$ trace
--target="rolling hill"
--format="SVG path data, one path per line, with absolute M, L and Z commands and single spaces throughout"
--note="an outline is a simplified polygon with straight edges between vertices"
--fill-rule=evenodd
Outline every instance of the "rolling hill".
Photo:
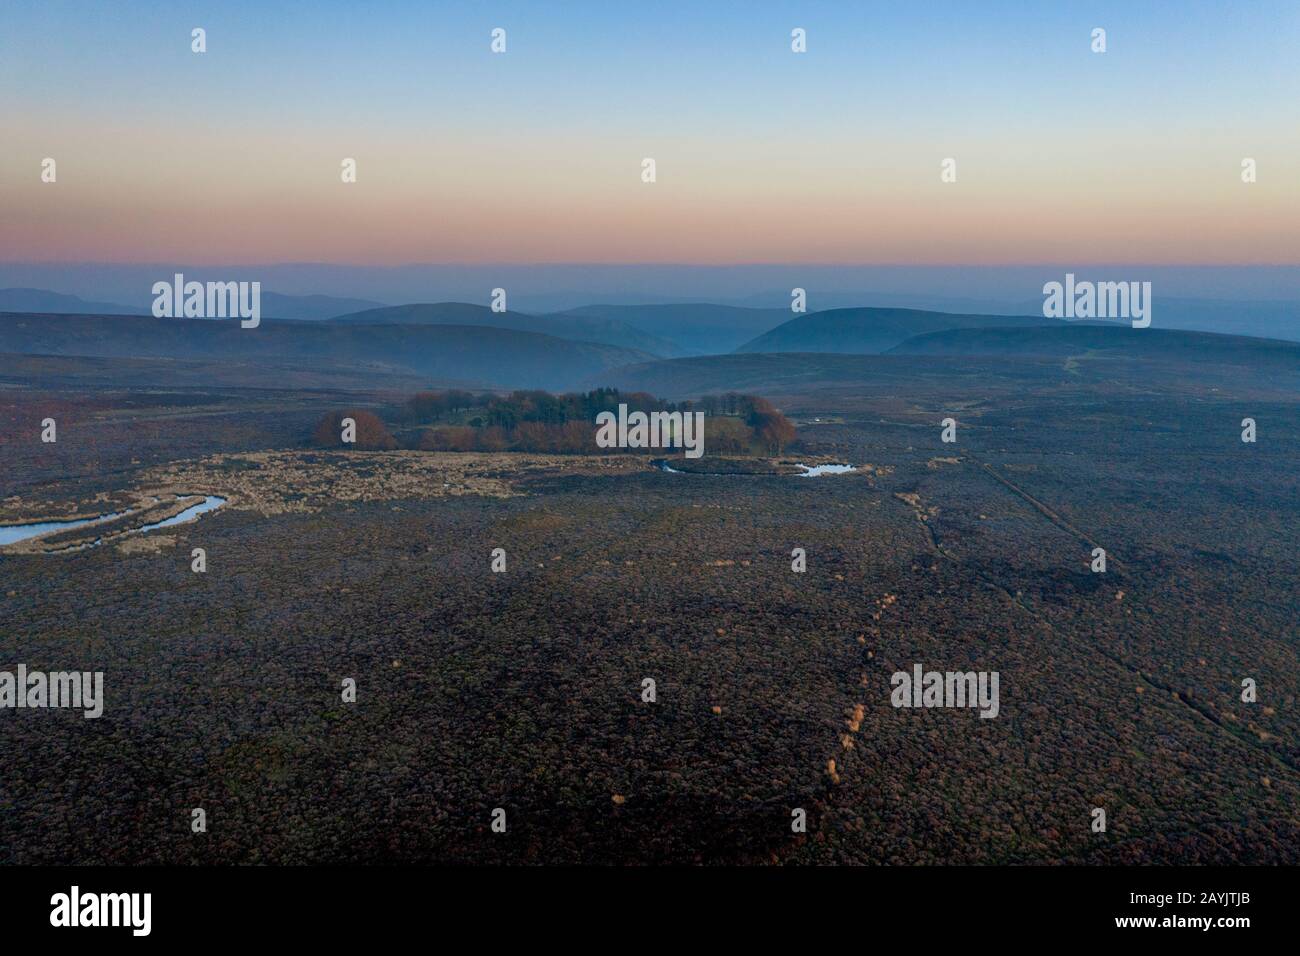
M 735 349 L 738 353 L 819 352 L 850 354 L 880 354 L 918 334 L 955 328 L 978 327 L 1028 327 L 1060 324 L 1059 320 L 1030 316 L 972 315 L 904 309 L 858 308 L 814 312 L 798 316 Z
M 653 359 L 649 353 L 607 345 L 566 340 L 542 334 L 482 326 L 448 325 L 381 325 L 263 320 L 259 328 L 241 329 L 238 320 L 182 319 L 122 316 L 28 314 L 0 313 L 0 353 L 137 358 L 257 361 L 272 359 L 310 365 L 350 363 L 354 367 L 368 367 L 377 375 L 391 373 L 523 388 L 566 389 L 606 369 Z
M 364 325 L 464 325 L 485 326 L 539 333 L 565 339 L 636 349 L 660 357 L 675 357 L 687 353 L 671 341 L 647 333 L 616 319 L 563 313 L 548 315 L 531 315 L 512 311 L 494 312 L 486 306 L 455 302 L 427 304 L 414 304 L 366 310 L 333 318 L 331 322 Z
M 1159 361 L 1197 362 L 1300 370 L 1300 343 L 1287 341 L 1203 332 L 1155 328 L 1135 329 L 1126 324 L 1095 322 L 1075 322 L 1035 328 L 973 328 L 951 329 L 914 336 L 887 351 L 891 355 L 928 356 L 1066 357 L 1086 355 L 1149 359 Z
M 603 372 L 588 385 L 605 385 L 678 399 L 723 391 L 755 392 L 768 397 L 828 389 L 853 390 L 861 386 L 879 387 L 890 382 L 901 396 L 921 388 L 924 382 L 945 382 L 947 387 L 979 387 L 979 383 L 1018 382 L 1024 386 L 1071 385 L 1085 381 L 1122 383 L 1126 389 L 1161 382 L 1174 385 L 1244 383 L 1300 390 L 1300 343 L 1156 328 L 1138 329 L 1116 324 L 1075 322 L 1042 327 L 952 329 L 915 336 L 882 354 L 796 353 L 737 353 L 640 363 Z

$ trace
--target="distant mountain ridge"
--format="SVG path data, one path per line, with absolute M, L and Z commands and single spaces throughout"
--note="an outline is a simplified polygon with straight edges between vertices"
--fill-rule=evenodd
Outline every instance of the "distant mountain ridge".
M 85 300 L 75 295 L 67 295 L 43 289 L 27 288 L 0 289 L 0 312 L 106 315 L 152 315 L 151 300 L 149 305 L 135 306 Z M 322 320 L 350 312 L 381 307 L 383 303 L 360 299 L 343 298 L 321 295 L 292 296 L 263 290 L 261 294 L 261 313 L 264 318 L 299 320 Z M 171 276 L 162 278 L 170 282 Z
M 328 321 L 263 320 L 257 329 L 241 329 L 238 320 L 181 319 L 119 314 L 0 313 L 0 353 L 36 355 L 200 361 L 278 362 L 284 364 L 353 366 L 367 375 L 464 381 L 503 387 L 565 389 L 583 385 L 617 384 L 668 395 L 688 380 L 694 389 L 762 392 L 775 381 L 851 385 L 856 375 L 892 375 L 897 365 L 844 361 L 856 357 L 932 360 L 957 368 L 965 358 L 1058 365 L 1066 375 L 1079 375 L 1080 363 L 1105 358 L 1107 367 L 1126 375 L 1138 360 L 1162 364 L 1165 374 L 1202 375 L 1212 369 L 1260 369 L 1284 384 L 1300 371 L 1300 342 L 1158 328 L 1134 329 L 1124 322 L 1067 322 L 1030 316 L 969 315 L 894 309 L 849 309 L 805 314 L 780 324 L 728 354 L 674 356 L 672 345 L 619 321 L 570 313 L 532 316 L 463 303 L 439 303 L 363 310 Z M 731 335 L 747 324 L 771 320 L 755 310 L 653 307 L 652 320 L 685 321 L 690 315 L 732 322 Z M 658 351 L 572 337 L 596 334 L 652 344 Z
M 0 288 L 0 312 L 51 313 L 67 313 L 149 315 L 148 308 L 140 308 L 113 303 L 84 300 L 77 296 L 58 293 L 49 290 L 30 288 Z

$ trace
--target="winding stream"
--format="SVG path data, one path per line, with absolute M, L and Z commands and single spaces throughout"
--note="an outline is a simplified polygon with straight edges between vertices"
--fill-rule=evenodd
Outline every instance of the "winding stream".
M 59 532 L 106 523 L 135 513 L 139 508 L 110 513 L 91 518 L 64 520 L 41 521 L 5 526 L 0 526 L 0 547 L 55 532 Z M 229 500 L 222 496 L 206 495 L 203 501 L 188 507 L 174 516 L 136 528 L 127 529 L 127 533 L 143 533 L 196 520 L 200 515 L 221 508 Z M 90 546 L 99 545 L 103 539 L 96 539 Z M 192 497 L 187 495 L 178 495 L 177 498 Z
M 201 514 L 218 509 L 226 503 L 227 499 L 223 497 L 208 495 L 203 502 L 191 506 L 173 516 L 160 521 L 145 525 L 137 529 L 130 529 L 134 532 L 147 532 L 159 528 L 181 524 L 195 519 Z
M 92 518 L 65 520 L 44 521 L 0 527 L 0 547 L 52 532 L 69 530 L 110 521 L 131 514 L 131 510 L 111 513 Z

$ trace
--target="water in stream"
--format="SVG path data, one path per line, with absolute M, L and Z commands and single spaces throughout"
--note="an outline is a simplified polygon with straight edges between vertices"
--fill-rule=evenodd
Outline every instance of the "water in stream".
M 54 532 L 60 532 L 105 523 L 134 513 L 135 509 L 111 513 L 91 518 L 66 520 L 40 521 L 0 527 L 0 547 Z M 180 524 L 196 519 L 199 515 L 218 509 L 226 503 L 227 499 L 219 496 L 206 495 L 204 501 L 188 507 L 174 516 L 136 528 L 130 529 L 131 533 L 148 531 Z M 93 544 L 101 543 L 98 538 Z

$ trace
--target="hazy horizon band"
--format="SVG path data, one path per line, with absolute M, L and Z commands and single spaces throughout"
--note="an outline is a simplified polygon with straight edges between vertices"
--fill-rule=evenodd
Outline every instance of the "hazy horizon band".
M 795 12 L 770 3 L 712 10 L 674 1 L 645 9 L 576 4 L 561 18 L 525 4 L 433 9 L 413 2 L 357 11 L 340 2 L 275 13 L 243 1 L 191 12 L 152 2 L 117 9 L 77 2 L 5 7 L 0 13 L 0 98 L 8 147 L 0 156 L 0 260 L 12 262 L 327 262 L 369 266 L 409 264 L 782 264 L 987 266 L 1030 263 L 1300 264 L 1300 126 L 1276 122 L 1300 97 L 1290 59 L 1300 38 L 1300 8 L 1267 2 L 1244 12 L 1206 3 L 1027 10 L 1013 3 L 941 4 L 928 14 L 822 4 Z M 1089 51 L 1088 32 L 1100 24 L 1109 32 L 1105 56 Z M 791 55 L 790 31 L 806 29 L 808 53 Z M 58 159 L 58 184 L 41 182 L 41 161 Z M 508 30 L 508 53 L 490 52 L 490 32 Z M 1247 156 L 1258 163 L 1258 181 L 1244 185 L 1240 165 Z M 207 52 L 190 52 L 190 30 L 206 29 Z M 339 181 L 343 160 L 356 160 L 356 182 Z M 943 160 L 956 160 L 956 182 L 939 179 Z M 657 161 L 653 185 L 639 175 L 646 157 Z

